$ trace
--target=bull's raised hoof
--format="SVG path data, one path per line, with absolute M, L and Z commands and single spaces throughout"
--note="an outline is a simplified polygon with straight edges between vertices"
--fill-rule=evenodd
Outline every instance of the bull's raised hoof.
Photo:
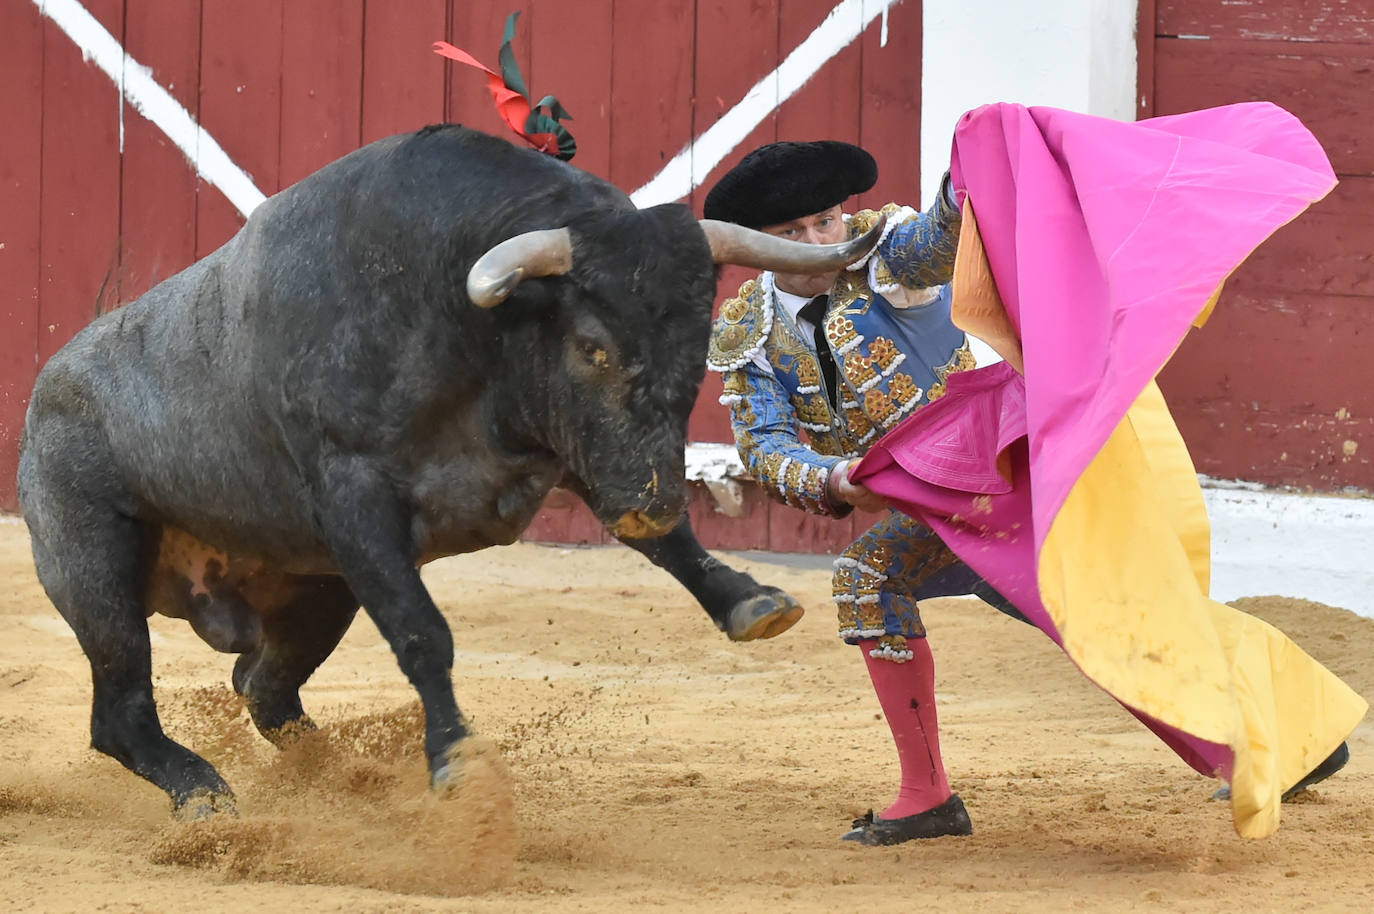
M 735 570 L 707 553 L 695 536 L 689 517 L 684 514 L 674 529 L 659 536 L 647 539 L 618 537 L 623 542 L 675 577 L 698 601 L 718 628 L 732 640 L 741 642 L 774 637 L 786 631 L 800 620 L 805 611 L 796 600 L 778 588 L 761 584 L 745 573 Z
M 762 592 L 737 604 L 729 610 L 723 630 L 732 641 L 742 642 L 776 637 L 789 629 L 804 616 L 804 608 L 785 592 L 769 586 L 761 585 Z

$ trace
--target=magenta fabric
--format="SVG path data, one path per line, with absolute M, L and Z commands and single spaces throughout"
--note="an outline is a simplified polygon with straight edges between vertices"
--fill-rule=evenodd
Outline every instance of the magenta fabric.
M 1004 104 L 984 106 L 965 115 L 957 125 L 951 169 L 954 185 L 972 199 L 992 272 L 1023 347 L 1037 548 L 1074 483 L 1150 380 L 1161 370 L 1219 284 L 1268 236 L 1330 190 L 1337 182 L 1321 146 L 1294 116 L 1270 103 L 1248 103 L 1129 123 L 1053 109 Z
M 946 396 L 916 412 L 874 446 L 850 476 L 931 526 L 955 552 L 1058 644 L 1061 639 L 1039 598 L 1036 556 L 1070 490 L 1145 387 L 1163 367 L 1220 283 L 1268 236 L 1334 187 L 1335 177 L 1319 144 L 1294 116 L 1269 103 L 1250 103 L 1128 123 L 1052 109 L 1003 104 L 985 106 L 963 116 L 956 130 L 951 175 L 957 191 L 971 199 L 994 278 L 1024 351 L 1024 378 L 1004 363 L 950 376 Z M 1229 747 L 1201 740 L 1133 711 L 1195 770 L 1229 778 L 1233 758 Z M 1004 451 L 1010 459 L 1010 480 L 997 473 L 997 457 Z
M 908 420 L 877 442 L 850 477 L 883 496 L 889 504 L 930 526 L 955 553 L 1018 608 L 1027 619 L 1059 645 L 1062 640 L 1040 598 L 1037 573 L 1037 556 L 1031 523 L 1032 489 L 1024 415 L 1015 413 L 1015 405 L 1024 403 L 1024 380 L 1005 362 L 949 376 L 946 396 L 917 412 L 923 421 Z M 927 450 L 928 428 L 936 429 L 935 439 L 942 443 L 949 438 L 948 426 L 963 424 L 962 440 L 977 444 L 991 473 L 998 451 L 1006 450 L 1012 475 L 1000 491 L 979 493 L 948 485 L 950 476 L 916 457 Z M 1123 703 L 1124 707 L 1151 729 L 1188 764 L 1203 775 L 1230 778 L 1233 759 L 1229 746 L 1195 738 Z M 983 421 L 988 415 L 997 417 L 994 423 Z

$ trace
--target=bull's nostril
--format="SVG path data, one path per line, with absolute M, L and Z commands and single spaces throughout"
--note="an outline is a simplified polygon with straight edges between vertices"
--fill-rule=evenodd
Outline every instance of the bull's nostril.
M 676 516 L 655 518 L 642 511 L 636 509 L 625 513 L 611 528 L 611 532 L 617 537 L 633 539 L 650 538 L 661 536 L 669 532 L 675 524 Z

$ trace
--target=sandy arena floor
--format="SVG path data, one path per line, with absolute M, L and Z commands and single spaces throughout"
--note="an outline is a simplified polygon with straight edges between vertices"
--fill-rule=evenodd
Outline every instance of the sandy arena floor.
M 440 799 L 426 792 L 418 704 L 373 625 L 363 616 L 305 690 L 305 703 L 324 730 L 297 750 L 280 754 L 257 736 L 227 682 L 233 658 L 212 652 L 180 621 L 152 619 L 157 694 L 167 731 L 213 761 L 238 792 L 241 818 L 206 824 L 173 823 L 162 793 L 88 748 L 90 673 L 77 645 L 34 579 L 24 527 L 0 520 L 0 893 L 5 911 L 207 912 L 806 911 L 1374 911 L 1374 724 L 1367 720 L 1351 739 L 1353 758 L 1345 772 L 1285 808 L 1280 834 L 1259 843 L 1239 840 L 1212 789 L 1076 671 L 1049 641 L 973 600 L 933 601 L 925 613 L 938 663 L 944 749 L 952 780 L 974 818 L 975 836 L 885 849 L 855 848 L 836 841 L 851 817 L 887 803 L 897 780 L 895 756 L 857 652 L 836 640 L 826 571 L 738 560 L 760 578 L 787 588 L 812 610 L 796 628 L 772 642 L 731 645 L 669 577 L 624 548 L 570 549 L 520 545 L 434 563 L 425 577 L 455 632 L 458 701 L 487 742 L 462 793 Z M 1366 696 L 1374 697 L 1374 621 L 1316 603 L 1265 597 L 1242 605 L 1280 626 Z

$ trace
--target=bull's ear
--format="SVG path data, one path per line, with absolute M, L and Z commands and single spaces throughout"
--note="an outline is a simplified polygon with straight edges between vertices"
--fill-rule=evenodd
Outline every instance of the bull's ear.
M 571 232 L 565 227 L 527 232 L 501 242 L 482 255 L 469 271 L 466 284 L 469 297 L 478 307 L 491 308 L 505 300 L 524 279 L 566 274 L 573 267 Z
M 881 240 L 887 217 L 880 215 L 870 230 L 857 238 L 831 245 L 819 245 L 791 241 L 732 223 L 703 219 L 698 222 L 707 238 L 715 262 L 790 273 L 820 273 L 843 268 L 867 255 Z

